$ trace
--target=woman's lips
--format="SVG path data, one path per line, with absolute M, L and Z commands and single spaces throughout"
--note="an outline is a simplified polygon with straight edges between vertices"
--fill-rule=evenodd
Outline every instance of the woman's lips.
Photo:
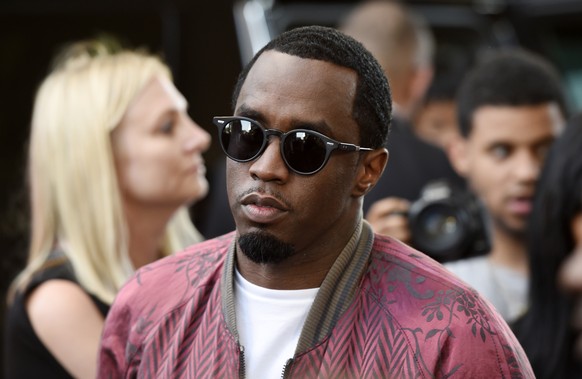
M 205 175 L 206 173 L 206 168 L 203 158 L 198 158 L 200 159 L 195 159 L 192 165 L 190 165 L 186 171 L 189 173 L 197 175 Z

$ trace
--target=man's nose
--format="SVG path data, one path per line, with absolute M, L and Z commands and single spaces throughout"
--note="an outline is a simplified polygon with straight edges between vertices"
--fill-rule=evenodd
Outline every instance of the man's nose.
M 285 182 L 288 178 L 290 173 L 283 159 L 281 149 L 280 138 L 270 135 L 268 143 L 264 151 L 256 160 L 252 161 L 249 171 L 250 175 L 255 179 L 266 181 L 272 181 Z
M 537 180 L 540 173 L 542 162 L 538 156 L 531 152 L 523 152 L 518 156 L 515 168 L 516 174 L 520 180 L 528 182 L 535 181 Z

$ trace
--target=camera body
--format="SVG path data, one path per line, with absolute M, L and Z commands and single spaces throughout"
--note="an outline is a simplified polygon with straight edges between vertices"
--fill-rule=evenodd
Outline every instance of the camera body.
M 412 237 L 412 245 L 417 249 L 425 253 L 441 263 L 471 256 L 482 255 L 491 249 L 490 242 L 489 230 L 485 211 L 480 201 L 471 193 L 454 186 L 445 181 L 435 181 L 429 183 L 423 188 L 420 198 L 411 204 L 408 214 L 408 219 Z

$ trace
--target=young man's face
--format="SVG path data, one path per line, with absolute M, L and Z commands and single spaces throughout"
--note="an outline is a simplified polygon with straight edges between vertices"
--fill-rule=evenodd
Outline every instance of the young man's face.
M 230 204 L 239 235 L 256 232 L 265 233 L 293 246 L 295 252 L 304 251 L 315 244 L 324 244 L 337 237 L 337 233 L 356 221 L 359 210 L 357 199 L 353 192 L 361 155 L 367 153 L 332 153 L 326 165 L 318 172 L 312 175 L 299 175 L 288 169 L 281 155 L 279 137 L 271 136 L 265 151 L 257 158 L 249 162 L 241 163 L 227 159 L 227 187 Z M 248 74 L 237 101 L 235 115 L 254 119 L 267 129 L 275 129 L 285 132 L 295 129 L 312 129 L 338 141 L 359 145 L 359 127 L 351 116 L 357 81 L 356 72 L 324 61 L 301 58 L 274 51 L 267 51 L 261 55 Z M 264 254 L 274 254 L 278 251 L 271 251 Z
M 535 187 L 545 155 L 550 145 L 561 130 L 564 121 L 556 105 L 551 103 L 534 106 L 483 106 L 474 113 L 472 121 L 472 130 L 468 137 L 456 140 L 450 150 L 451 161 L 459 173 L 466 178 L 471 187 L 484 203 L 491 217 L 494 228 L 521 237 L 525 231 L 527 219 L 531 211 Z

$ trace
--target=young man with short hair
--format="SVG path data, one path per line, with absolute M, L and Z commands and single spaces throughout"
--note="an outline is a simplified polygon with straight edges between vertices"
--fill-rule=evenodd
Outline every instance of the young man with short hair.
M 559 77 L 549 63 L 532 53 L 518 50 L 496 52 L 491 58 L 474 68 L 462 83 L 457 97 L 461 137 L 454 140 L 449 149 L 449 157 L 455 168 L 466 180 L 471 189 L 482 202 L 490 221 L 491 250 L 487 255 L 459 260 L 444 265 L 490 300 L 507 322 L 513 322 L 523 314 L 527 307 L 528 261 L 525 236 L 535 189 L 546 152 L 563 127 L 566 115 L 565 101 Z

